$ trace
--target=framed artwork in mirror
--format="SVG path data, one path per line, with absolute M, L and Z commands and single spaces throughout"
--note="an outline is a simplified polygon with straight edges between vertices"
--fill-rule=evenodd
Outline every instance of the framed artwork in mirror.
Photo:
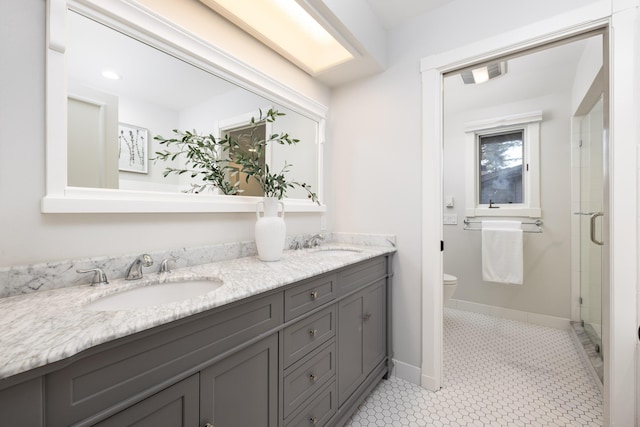
M 119 167 L 120 171 L 140 173 L 144 174 L 148 173 L 148 149 L 149 145 L 148 138 L 148 130 L 144 128 L 122 123 L 118 124 L 118 145 Z

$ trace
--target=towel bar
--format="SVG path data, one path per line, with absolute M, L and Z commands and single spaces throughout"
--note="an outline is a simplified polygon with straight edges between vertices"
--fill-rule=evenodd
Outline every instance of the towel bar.
M 534 225 L 538 228 L 533 230 L 523 229 L 523 232 L 528 233 L 542 233 L 543 231 L 542 229 L 543 221 L 539 219 L 534 220 L 536 221 L 526 222 L 521 222 L 522 225 Z M 482 224 L 482 221 L 478 220 L 469 220 L 469 218 L 465 218 L 463 222 L 464 222 L 465 226 L 464 225 L 464 230 L 474 231 L 478 231 L 482 230 L 482 227 L 470 227 L 469 224 Z

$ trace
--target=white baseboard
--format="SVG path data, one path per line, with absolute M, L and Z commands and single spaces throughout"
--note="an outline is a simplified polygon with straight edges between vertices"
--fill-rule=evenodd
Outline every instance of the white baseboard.
M 439 390 L 440 389 L 436 382 L 435 378 L 424 375 L 422 375 L 421 380 L 421 386 L 426 389 L 434 392 Z
M 397 377 L 410 382 L 417 385 L 421 384 L 421 368 L 393 359 L 394 368 L 391 374 Z
M 510 309 L 467 301 L 451 299 L 446 305 L 446 307 L 467 311 L 513 320 L 525 322 L 558 329 L 566 330 L 570 330 L 570 319 Z

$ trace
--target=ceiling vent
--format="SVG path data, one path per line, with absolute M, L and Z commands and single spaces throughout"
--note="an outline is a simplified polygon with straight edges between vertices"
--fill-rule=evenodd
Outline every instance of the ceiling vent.
M 503 61 L 460 72 L 462 79 L 465 84 L 477 84 L 482 83 L 500 76 L 506 74 L 507 70 L 507 65 L 506 61 Z

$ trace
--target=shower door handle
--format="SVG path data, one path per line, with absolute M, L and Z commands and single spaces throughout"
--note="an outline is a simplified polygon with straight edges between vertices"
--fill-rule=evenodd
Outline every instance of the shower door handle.
M 574 215 L 590 216 L 590 238 L 593 243 L 600 246 L 604 245 L 604 242 L 596 239 L 595 233 L 595 224 L 597 217 L 605 215 L 603 212 L 574 212 Z
M 594 244 L 602 246 L 604 243 L 603 241 L 597 240 L 596 235 L 596 228 L 595 224 L 597 217 L 604 216 L 603 212 L 596 212 L 591 215 L 590 222 L 590 236 L 591 240 Z

